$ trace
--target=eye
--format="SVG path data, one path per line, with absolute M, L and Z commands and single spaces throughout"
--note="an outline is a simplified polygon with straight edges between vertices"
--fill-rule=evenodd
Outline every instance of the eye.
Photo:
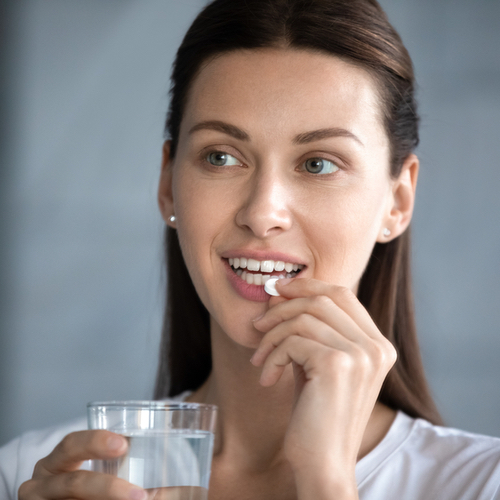
M 233 156 L 223 152 L 218 151 L 209 153 L 206 157 L 206 160 L 211 164 L 215 166 L 225 166 L 240 165 L 241 163 Z
M 310 173 L 315 174 L 330 174 L 340 169 L 336 164 L 331 161 L 321 158 L 311 158 L 306 160 L 304 164 L 305 169 Z

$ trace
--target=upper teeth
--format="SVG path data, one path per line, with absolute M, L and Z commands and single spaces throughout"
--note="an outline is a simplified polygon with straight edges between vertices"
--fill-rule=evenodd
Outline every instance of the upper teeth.
M 280 261 L 267 260 L 259 261 L 249 258 L 239 257 L 241 258 L 229 258 L 229 263 L 234 269 L 245 268 L 250 271 L 259 271 L 269 273 L 276 271 L 280 272 L 284 270 L 288 273 L 300 270 L 304 267 L 303 265 Z

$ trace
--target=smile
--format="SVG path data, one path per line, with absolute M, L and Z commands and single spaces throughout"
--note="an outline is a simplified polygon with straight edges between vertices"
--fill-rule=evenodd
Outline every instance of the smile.
M 229 264 L 235 273 L 248 284 L 253 285 L 264 285 L 270 277 L 293 278 L 305 267 L 299 264 L 280 261 L 266 260 L 260 261 L 250 258 L 241 257 L 239 258 L 228 258 Z

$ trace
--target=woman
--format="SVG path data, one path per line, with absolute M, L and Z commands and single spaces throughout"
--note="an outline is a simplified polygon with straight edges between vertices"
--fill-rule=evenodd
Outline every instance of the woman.
M 242 2 L 215 0 L 198 16 L 184 39 L 176 59 L 158 199 L 167 230 L 169 292 L 156 395 L 217 404 L 220 409 L 210 488 L 211 498 L 357 499 L 500 498 L 500 441 L 434 426 L 440 421 L 425 382 L 415 335 L 409 275 L 409 230 L 418 172 L 418 160 L 413 151 L 419 141 L 412 64 L 399 38 L 374 0 L 249 0 Z M 21 485 L 18 498 L 145 498 L 143 491 L 116 478 L 78 470 L 85 459 L 120 456 L 127 447 L 123 439 L 110 433 L 83 431 L 69 434 L 55 450 L 37 464 L 32 478 Z M 280 297 L 268 297 L 262 284 L 269 276 L 284 276 L 276 283 Z

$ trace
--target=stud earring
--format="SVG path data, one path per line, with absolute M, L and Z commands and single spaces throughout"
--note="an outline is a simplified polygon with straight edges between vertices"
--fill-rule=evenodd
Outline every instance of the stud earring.
M 171 223 L 175 223 L 176 219 L 175 215 L 171 215 L 169 218 L 169 220 Z
M 391 235 L 391 233 L 390 229 L 386 228 L 384 228 L 383 233 L 384 236 L 387 237 Z

